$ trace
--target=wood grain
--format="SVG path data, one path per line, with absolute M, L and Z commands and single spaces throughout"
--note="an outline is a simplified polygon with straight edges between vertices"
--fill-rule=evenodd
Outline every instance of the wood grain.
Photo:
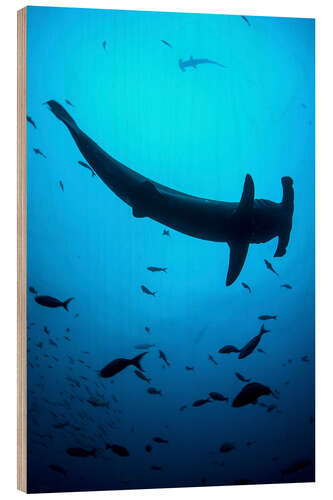
M 27 295 L 27 207 L 26 199 L 27 185 L 26 165 L 27 161 L 27 128 L 26 115 L 27 111 L 26 96 L 27 32 L 27 9 L 25 8 L 17 12 L 17 234 L 17 355 L 17 472 L 17 488 L 27 493 L 27 317 L 27 309 L 26 305 Z

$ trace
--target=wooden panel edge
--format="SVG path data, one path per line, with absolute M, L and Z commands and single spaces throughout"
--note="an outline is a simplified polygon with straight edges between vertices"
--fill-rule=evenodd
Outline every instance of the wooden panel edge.
M 26 120 L 27 106 L 27 87 L 26 83 L 27 73 L 27 8 L 17 11 L 17 488 L 22 491 L 27 492 L 27 316 L 27 309 L 26 305 L 27 295 L 27 206 L 27 124 Z

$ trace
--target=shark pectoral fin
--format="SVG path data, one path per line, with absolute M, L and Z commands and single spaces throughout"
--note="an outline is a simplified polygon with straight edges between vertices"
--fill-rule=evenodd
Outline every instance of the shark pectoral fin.
M 164 197 L 159 192 L 152 182 L 146 181 L 142 183 L 137 192 L 133 204 L 133 217 L 140 218 L 144 217 L 149 216 L 149 207 L 154 203 L 161 201 Z
M 249 246 L 249 241 L 241 242 L 235 241 L 233 242 L 228 242 L 230 249 L 229 265 L 227 277 L 226 282 L 226 286 L 230 286 L 238 277 L 243 267 L 247 254 Z

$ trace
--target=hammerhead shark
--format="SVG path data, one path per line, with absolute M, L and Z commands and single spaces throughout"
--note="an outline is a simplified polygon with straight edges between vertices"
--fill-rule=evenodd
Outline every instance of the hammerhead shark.
M 188 61 L 184 61 L 181 59 L 179 59 L 179 66 L 181 70 L 181 71 L 185 72 L 185 68 L 188 67 L 193 67 L 195 70 L 198 65 L 203 64 L 212 64 L 217 65 L 221 67 L 226 68 L 227 67 L 215 61 L 207 59 L 195 59 L 191 56 Z
M 228 243 L 230 250 L 229 266 L 226 281 L 228 287 L 238 278 L 244 264 L 250 243 L 264 243 L 278 236 L 278 245 L 274 257 L 280 257 L 284 255 L 289 242 L 294 206 L 293 180 L 289 177 L 282 177 L 283 197 L 281 203 L 254 198 L 254 183 L 251 176 L 247 173 L 240 202 L 224 202 L 201 198 L 180 192 L 151 180 L 124 165 L 108 154 L 81 130 L 69 113 L 57 101 L 51 100 L 46 103 L 57 118 L 66 125 L 81 153 L 98 176 L 119 198 L 132 208 L 133 216 L 137 218 L 149 217 L 162 224 L 187 235 L 209 241 Z

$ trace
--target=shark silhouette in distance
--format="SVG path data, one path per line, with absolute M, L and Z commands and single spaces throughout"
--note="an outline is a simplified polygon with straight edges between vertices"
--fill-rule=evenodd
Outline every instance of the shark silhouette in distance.
M 254 184 L 250 174 L 246 177 L 240 202 L 224 202 L 196 197 L 175 190 L 151 180 L 122 164 L 104 151 L 80 129 L 72 117 L 58 102 L 51 100 L 46 103 L 57 118 L 66 125 L 81 153 L 92 168 L 101 179 L 118 197 L 132 208 L 133 216 L 137 218 L 148 217 L 168 227 L 190 236 L 214 242 L 227 242 L 230 248 L 230 254 L 226 285 L 231 285 L 238 277 L 244 264 L 250 243 L 265 243 L 278 236 L 278 244 L 274 257 L 280 257 L 285 255 L 290 236 L 294 206 L 293 180 L 289 177 L 282 177 L 283 197 L 281 203 L 260 199 L 254 199 Z
M 187 67 L 191 67 L 195 69 L 196 69 L 198 65 L 203 64 L 212 64 L 217 65 L 223 68 L 227 68 L 227 67 L 215 61 L 207 59 L 194 59 L 192 56 L 186 61 L 181 60 L 183 59 L 179 59 L 179 66 L 181 70 L 181 71 L 185 72 Z

